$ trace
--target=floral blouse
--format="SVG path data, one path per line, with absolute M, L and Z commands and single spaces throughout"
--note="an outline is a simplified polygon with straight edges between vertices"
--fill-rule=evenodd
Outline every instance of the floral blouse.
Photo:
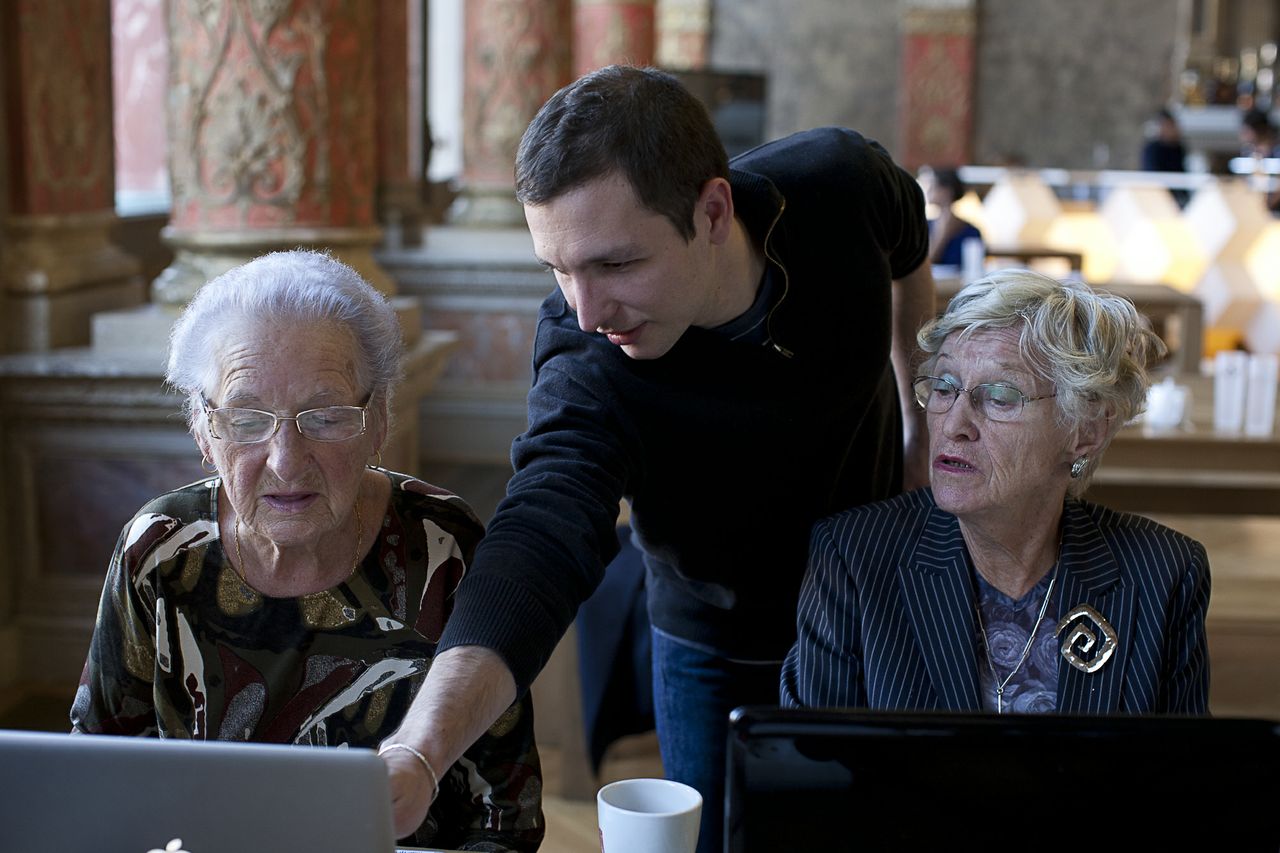
M 225 556 L 216 520 L 220 478 L 207 479 L 161 496 L 144 507 L 123 530 L 109 566 L 90 649 L 70 718 L 74 732 L 374 748 L 397 728 L 428 670 L 458 585 L 484 529 L 463 500 L 405 475 L 386 472 L 393 488 L 377 541 L 350 578 L 329 589 L 293 598 L 267 597 L 245 584 Z M 535 850 L 542 839 L 541 776 L 528 695 L 518 700 L 440 780 L 441 793 L 410 843 L 473 850 Z

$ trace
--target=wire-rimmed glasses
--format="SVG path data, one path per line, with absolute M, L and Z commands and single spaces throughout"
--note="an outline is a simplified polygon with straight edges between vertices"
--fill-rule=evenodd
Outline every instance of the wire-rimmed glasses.
M 917 403 L 929 413 L 944 414 L 950 411 L 961 393 L 969 394 L 972 405 L 991 421 L 1007 422 L 1019 419 L 1025 403 L 1056 397 L 1056 393 L 1031 397 L 1026 396 L 1016 387 L 1002 383 L 983 383 L 967 389 L 944 377 L 920 376 L 913 381 L 913 389 Z
M 366 413 L 371 397 L 361 406 L 332 406 L 309 409 L 292 416 L 281 416 L 271 412 L 249 408 L 231 407 L 212 408 L 207 400 L 201 397 L 211 436 L 216 439 L 245 444 L 262 442 L 270 439 L 278 430 L 282 421 L 293 421 L 300 434 L 311 440 L 325 442 L 337 442 L 351 439 L 362 434 L 366 428 Z

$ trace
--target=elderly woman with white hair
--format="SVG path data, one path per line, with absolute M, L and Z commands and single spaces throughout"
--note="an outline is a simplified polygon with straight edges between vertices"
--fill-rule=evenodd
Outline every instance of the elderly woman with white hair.
M 185 398 L 190 428 L 212 477 L 154 498 L 125 526 L 110 562 L 91 646 L 70 718 L 75 732 L 379 748 L 388 762 L 408 762 L 430 779 L 438 798 L 409 843 L 460 849 L 534 851 L 542 839 L 541 780 L 528 696 L 519 699 L 453 767 L 434 768 L 416 749 L 390 740 L 430 667 L 457 586 L 484 530 L 464 501 L 416 479 L 378 467 L 403 351 L 398 319 L 387 300 L 350 268 L 319 252 L 272 253 L 225 273 L 202 288 L 173 328 L 167 379 Z
M 1081 714 L 1206 713 L 1208 684 L 1205 620 L 1211 579 L 1203 545 L 1147 519 L 1108 510 L 1080 499 L 1105 448 L 1122 425 L 1142 410 L 1148 383 L 1146 364 L 1163 347 L 1129 301 L 1021 270 L 997 272 L 968 286 L 917 337 L 925 358 L 913 388 L 928 417 L 931 487 L 846 511 L 816 524 L 798 611 L 798 639 L 783 667 L 782 703 L 790 706 Z

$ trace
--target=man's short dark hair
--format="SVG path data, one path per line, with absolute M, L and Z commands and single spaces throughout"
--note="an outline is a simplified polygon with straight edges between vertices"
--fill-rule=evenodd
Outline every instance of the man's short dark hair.
M 687 241 L 695 235 L 693 212 L 697 198 L 708 179 L 729 176 L 727 156 L 704 105 L 673 76 L 657 69 L 615 65 L 593 71 L 555 93 L 539 111 L 523 135 L 515 161 L 516 196 L 523 205 L 540 205 L 588 182 L 615 172 L 627 178 L 643 206 L 667 218 Z

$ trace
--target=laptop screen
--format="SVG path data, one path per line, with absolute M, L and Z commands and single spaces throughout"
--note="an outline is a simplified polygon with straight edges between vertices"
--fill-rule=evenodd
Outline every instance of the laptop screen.
M 1280 850 L 1280 728 L 1272 721 L 1238 719 L 963 715 L 749 707 L 736 709 L 731 717 L 726 798 L 726 849 L 732 853 L 796 850 L 1011 848 L 1015 849 L 1184 849 L 1203 841 L 1207 849 Z
M 394 849 L 386 768 L 371 750 L 217 742 L 199 742 L 103 736 L 79 736 L 0 730 L 0 851 L 116 853 L 180 850 L 190 853 L 240 853 L 244 851 L 297 851 L 304 853 L 389 853 Z

